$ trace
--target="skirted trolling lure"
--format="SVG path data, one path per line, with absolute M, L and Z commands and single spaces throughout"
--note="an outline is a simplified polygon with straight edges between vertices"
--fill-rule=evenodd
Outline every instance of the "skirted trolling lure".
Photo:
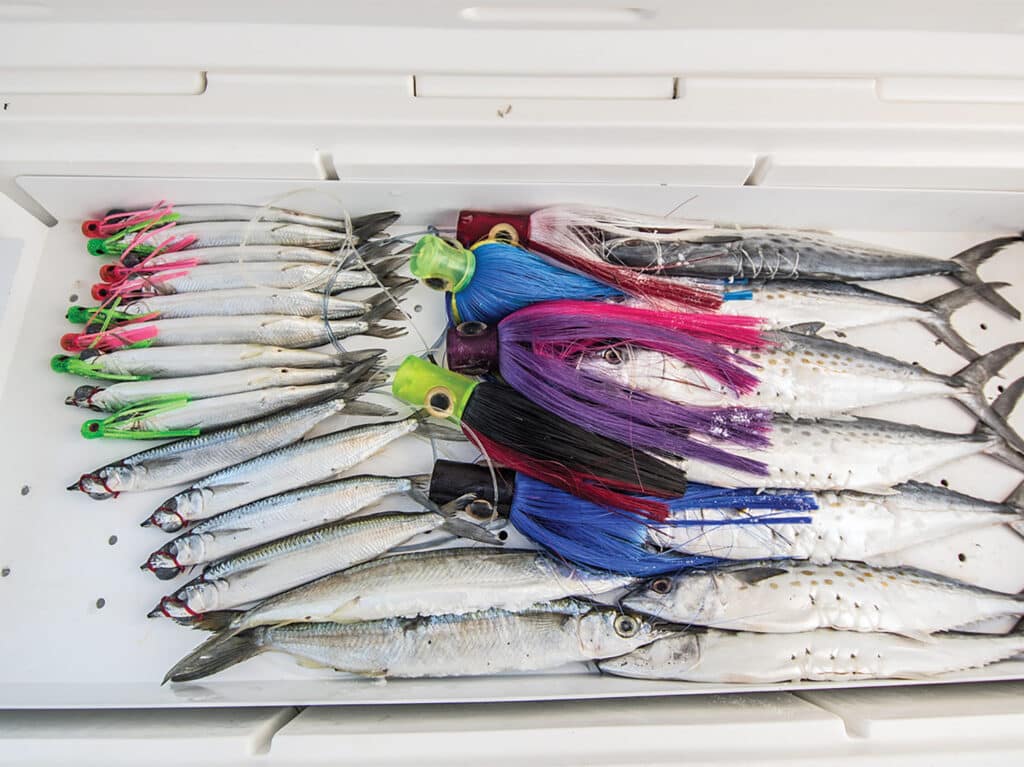
M 514 244 L 522 243 L 558 264 L 603 281 L 638 297 L 669 298 L 663 291 L 683 278 L 733 281 L 745 279 L 774 280 L 804 279 L 855 282 L 941 274 L 978 289 L 978 295 L 1005 314 L 1018 319 L 1021 313 L 978 276 L 976 268 L 1005 247 L 1024 240 L 1022 233 L 998 238 L 974 246 L 947 260 L 842 239 L 816 231 L 726 226 L 707 221 L 675 219 L 582 205 L 549 206 L 525 215 L 464 210 L 459 213 L 457 239 L 467 246 L 485 237 L 501 237 Z
M 537 303 L 562 299 L 607 301 L 626 298 L 626 292 L 618 287 L 587 275 L 561 268 L 540 256 L 514 244 L 494 239 L 481 241 L 465 248 L 433 235 L 425 235 L 411 250 L 410 268 L 427 286 L 450 294 L 449 310 L 456 323 L 467 321 L 494 322 L 516 310 Z M 721 304 L 720 296 L 675 280 L 673 294 L 678 305 L 701 310 L 714 310 Z M 658 297 L 652 293 L 638 293 L 645 297 Z
M 654 518 L 662 518 L 668 513 L 665 505 L 656 499 L 636 497 L 626 493 L 643 493 L 654 496 L 671 497 L 681 495 L 686 489 L 685 474 L 660 459 L 584 429 L 545 410 L 504 384 L 477 381 L 444 369 L 417 357 L 410 356 L 400 365 L 393 380 L 392 391 L 397 398 L 416 407 L 424 407 L 431 415 L 458 423 L 471 441 L 492 460 L 538 478 L 598 503 L 607 503 Z
M 739 396 L 752 391 L 759 381 L 743 358 L 714 342 L 725 342 L 736 348 L 761 348 L 765 342 L 758 331 L 759 321 L 755 318 L 676 313 L 583 301 L 559 301 L 529 306 L 510 315 L 492 328 L 480 323 L 464 323 L 447 331 L 447 359 L 450 369 L 474 376 L 496 372 L 517 391 L 551 412 L 582 427 L 634 447 L 704 460 L 747 471 L 765 471 L 765 467 L 749 458 L 732 455 L 712 443 L 729 442 L 750 447 L 766 447 L 772 419 L 770 410 L 747 406 L 694 407 L 654 396 L 584 370 L 575 362 L 582 352 L 598 353 L 625 341 L 678 358 Z
M 718 558 L 683 554 L 672 550 L 655 550 L 649 543 L 658 530 L 715 525 L 757 526 L 807 524 L 813 521 L 809 515 L 799 513 L 818 509 L 813 494 L 800 492 L 765 493 L 748 489 L 724 489 L 691 483 L 684 495 L 665 502 L 674 515 L 662 521 L 641 520 L 610 505 L 592 503 L 525 474 L 503 469 L 492 470 L 482 465 L 439 460 L 434 465 L 429 492 L 430 499 L 439 505 L 470 494 L 479 500 L 467 506 L 467 512 L 481 521 L 504 515 L 519 532 L 558 557 L 587 567 L 641 577 L 653 576 L 722 562 Z M 694 518 L 692 512 L 710 509 L 739 509 L 757 511 L 740 517 L 714 520 Z

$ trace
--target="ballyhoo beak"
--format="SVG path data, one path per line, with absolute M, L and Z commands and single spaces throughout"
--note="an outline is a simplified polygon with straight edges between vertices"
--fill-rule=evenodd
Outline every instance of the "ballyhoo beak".
M 189 620 L 201 617 L 201 613 L 195 613 L 189 609 L 185 602 L 173 596 L 164 596 L 160 602 L 147 616 L 152 618 L 159 617 L 166 617 L 177 620 Z
M 166 532 L 175 532 L 185 527 L 187 523 L 179 513 L 164 506 L 161 506 L 148 518 L 141 523 L 142 527 L 156 526 Z

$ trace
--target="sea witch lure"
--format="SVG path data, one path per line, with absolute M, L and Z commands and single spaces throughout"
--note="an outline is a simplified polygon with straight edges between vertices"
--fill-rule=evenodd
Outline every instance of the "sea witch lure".
M 395 374 L 392 389 L 396 397 L 417 407 L 424 406 L 431 415 L 458 423 L 472 442 L 494 461 L 535 476 L 584 497 L 657 517 L 666 513 L 665 506 L 655 500 L 633 497 L 624 493 L 634 492 L 667 497 L 682 495 L 686 488 L 685 473 L 669 468 L 664 461 L 583 429 L 545 410 L 503 384 L 476 381 L 440 368 L 417 357 L 407 357 Z
M 534 253 L 506 242 L 489 240 L 464 248 L 435 236 L 427 234 L 411 250 L 410 270 L 429 287 L 452 294 L 449 309 L 456 322 L 470 321 L 495 322 L 513 311 L 535 303 L 562 299 L 593 300 L 621 299 L 626 295 L 619 287 L 555 266 Z M 674 280 L 669 296 L 678 306 L 701 310 L 713 310 L 721 304 L 719 295 L 690 286 L 684 280 Z M 660 293 L 640 293 L 646 297 L 660 297 Z
M 724 341 L 738 347 L 759 348 L 765 343 L 758 331 L 759 321 L 753 318 L 685 314 L 582 301 L 558 301 L 530 306 L 509 315 L 494 328 L 470 321 L 448 331 L 447 360 L 450 369 L 473 375 L 495 372 L 520 393 L 551 412 L 594 433 L 610 437 L 633 447 L 689 456 L 755 472 L 765 470 L 756 461 L 732 456 L 715 444 L 729 442 L 754 447 L 765 446 L 771 425 L 771 411 L 745 402 L 741 408 L 721 402 L 712 407 L 689 406 L 637 391 L 638 387 L 622 386 L 611 377 L 590 374 L 574 361 L 581 349 L 596 353 L 624 342 L 659 351 L 718 383 L 735 396 L 752 391 L 758 383 L 746 360 L 712 341 Z
M 810 521 L 809 511 L 817 508 L 813 495 L 795 492 L 764 493 L 753 490 L 726 490 L 691 483 L 683 496 L 665 501 L 671 513 L 665 521 L 642 520 L 615 507 L 598 505 L 521 473 L 500 469 L 493 474 L 486 466 L 437 460 L 431 477 L 430 498 L 436 503 L 448 503 L 459 496 L 477 499 L 466 508 L 471 517 L 485 523 L 505 516 L 516 529 L 563 560 L 601 570 L 639 576 L 673 573 L 685 568 L 713 565 L 720 561 L 713 550 L 694 556 L 651 544 L 661 537 L 699 535 L 703 527 L 743 528 L 753 537 L 768 536 L 776 524 L 796 529 Z M 744 512 L 710 521 L 704 518 L 725 510 L 740 511 Z
M 814 231 L 720 226 L 708 221 L 689 221 L 586 206 L 556 206 L 521 215 L 467 211 L 460 212 L 457 237 L 466 246 L 484 237 L 502 236 L 512 243 L 521 243 L 544 254 L 555 263 L 596 278 L 638 296 L 654 296 L 641 287 L 651 282 L 671 284 L 672 278 L 791 280 L 802 279 L 855 282 L 928 275 L 946 275 L 966 285 L 978 286 L 979 296 L 1011 317 L 1020 318 L 1020 312 L 980 279 L 976 269 L 1000 250 L 1023 240 L 1020 234 L 989 240 L 946 260 L 841 239 Z

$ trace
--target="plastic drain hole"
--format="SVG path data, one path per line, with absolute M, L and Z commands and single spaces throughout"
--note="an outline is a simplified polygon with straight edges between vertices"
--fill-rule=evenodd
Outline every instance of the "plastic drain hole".
M 20 494 L 23 496 L 27 496 L 30 492 L 31 490 L 30 486 L 26 484 L 22 486 L 20 490 Z
M 111 535 L 108 539 L 108 545 L 112 546 L 116 544 L 118 541 L 118 536 L 116 535 Z
M 421 304 L 417 304 L 413 306 L 413 311 L 417 313 L 421 312 L 423 308 Z
M 104 598 L 101 597 L 96 600 L 95 605 L 97 609 L 101 609 L 105 606 L 106 602 Z
M 71 293 L 68 298 L 69 302 L 73 303 L 79 300 L 79 297 L 77 293 Z
M 4 577 L 4 578 L 8 577 L 11 573 L 11 568 L 9 567 L 3 567 L 0 571 L 0 577 Z
M 961 562 L 965 562 L 967 558 L 965 554 L 963 553 L 959 553 L 958 556 L 958 560 Z
M 987 324 L 981 322 L 979 326 L 981 330 L 987 330 Z

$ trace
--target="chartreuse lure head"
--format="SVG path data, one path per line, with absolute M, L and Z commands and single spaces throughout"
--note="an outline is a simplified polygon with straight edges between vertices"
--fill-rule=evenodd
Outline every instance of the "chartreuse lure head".
M 192 400 L 188 394 L 172 394 L 157 396 L 141 400 L 114 413 L 103 419 L 88 420 L 81 426 L 81 434 L 85 439 L 108 438 L 133 439 L 159 439 L 196 436 L 202 432 L 198 427 L 160 430 L 143 430 L 138 427 L 147 420 L 183 407 Z
M 395 373 L 392 386 L 392 393 L 399 399 L 418 408 L 425 408 L 432 416 L 448 419 L 456 423 L 460 422 L 465 408 L 478 382 L 467 377 L 439 367 L 419 357 L 408 356 Z
M 457 293 L 467 286 L 472 279 L 476 266 L 476 260 L 472 251 L 433 235 L 425 235 L 412 247 L 409 263 L 410 269 L 414 275 L 430 288 L 441 291 Z
M 59 354 L 51 358 L 50 363 L 51 368 L 54 372 L 70 374 L 93 378 L 117 381 L 130 381 L 149 380 L 150 376 L 138 375 L 121 375 L 105 372 L 99 367 L 77 357 Z

